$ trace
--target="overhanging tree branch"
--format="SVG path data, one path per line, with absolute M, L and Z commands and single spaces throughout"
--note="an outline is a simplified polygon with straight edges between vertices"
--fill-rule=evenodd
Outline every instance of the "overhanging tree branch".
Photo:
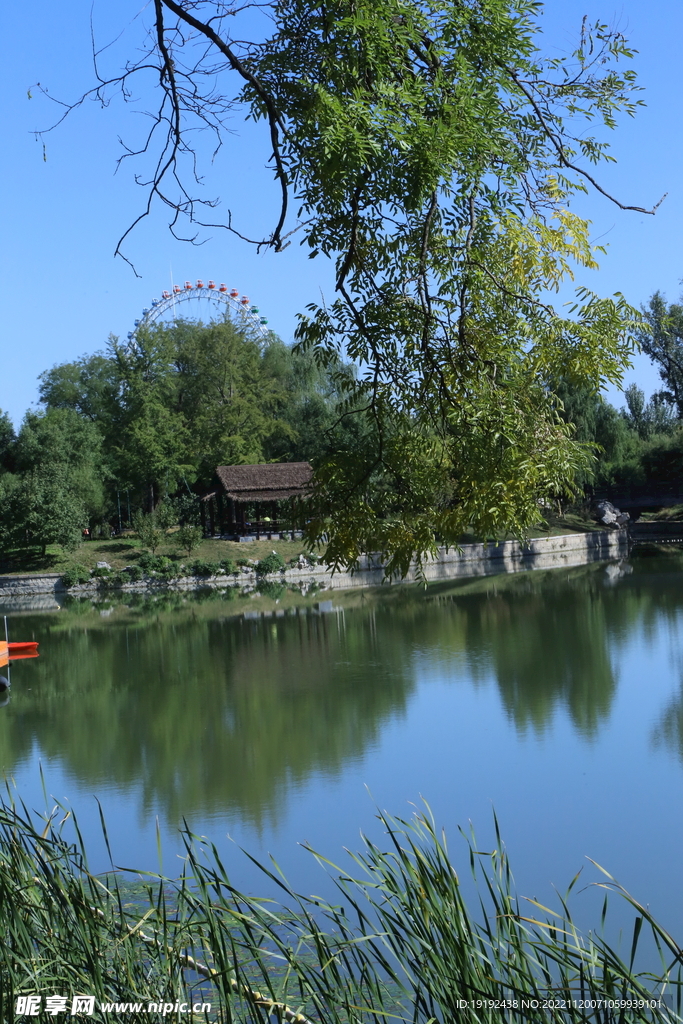
M 520 78 L 512 68 L 506 67 L 505 69 L 512 80 L 524 94 L 531 105 L 546 136 L 555 149 L 561 161 L 561 165 L 575 172 L 585 179 L 600 193 L 622 210 L 638 212 L 653 216 L 669 193 L 665 193 L 655 205 L 649 209 L 640 206 L 623 204 L 620 200 L 604 189 L 593 175 L 570 160 L 560 138 L 549 126 L 544 115 L 531 90 Z
M 280 212 L 276 226 L 268 242 L 258 243 L 270 245 L 275 251 L 280 251 L 282 244 L 281 236 L 287 214 L 288 204 L 288 178 L 280 146 L 280 131 L 287 133 L 282 117 L 269 91 L 236 55 L 232 49 L 218 34 L 209 22 L 202 22 L 174 0 L 155 0 L 156 7 L 160 10 L 161 4 L 170 10 L 181 20 L 206 37 L 228 60 L 231 66 L 253 89 L 265 106 L 269 126 L 272 154 L 276 167 L 276 173 L 281 189 L 281 201 Z M 163 33 L 163 27 L 159 30 Z

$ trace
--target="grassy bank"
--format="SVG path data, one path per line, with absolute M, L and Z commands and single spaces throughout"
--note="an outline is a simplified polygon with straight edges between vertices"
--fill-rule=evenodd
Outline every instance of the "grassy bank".
M 444 841 L 427 813 L 407 822 L 380 815 L 385 850 L 367 840 L 346 871 L 325 862 L 340 891 L 334 904 L 296 894 L 278 878 L 282 904 L 245 895 L 234 889 L 213 846 L 186 834 L 185 876 L 175 881 L 153 876 L 132 891 L 116 872 L 98 879 L 87 871 L 82 849 L 66 842 L 59 829 L 60 808 L 48 823 L 4 805 L 0 810 L 0 1020 L 14 1022 L 17 996 L 63 994 L 87 993 L 96 999 L 92 1020 L 133 1022 L 168 1019 L 247 1022 L 286 1021 L 350 1024 L 408 1021 L 418 1024 L 464 1022 L 629 1022 L 678 1020 L 681 1007 L 681 951 L 676 943 L 641 906 L 606 878 L 606 884 L 630 904 L 635 920 L 622 952 L 601 938 L 606 909 L 596 930 L 582 936 L 573 924 L 566 899 L 561 899 L 557 914 L 516 894 L 500 836 L 493 854 L 477 853 L 473 842 L 463 851 L 477 882 L 481 902 L 472 914 Z M 192 1014 L 148 1012 L 148 1003 L 210 1005 Z M 139 1011 L 101 1010 L 101 1003 L 142 1003 Z M 644 969 L 642 960 L 657 951 L 662 969 L 653 974 Z
M 106 561 L 115 571 L 130 565 L 136 565 L 145 550 L 135 535 L 131 534 L 107 540 L 95 540 L 84 542 L 72 553 L 67 553 L 58 545 L 49 545 L 44 556 L 40 548 L 25 548 L 10 550 L 0 557 L 0 570 L 3 575 L 12 574 L 55 572 L 61 573 L 76 563 L 88 569 L 94 569 L 98 561 Z M 230 559 L 236 563 L 241 559 L 262 560 L 274 550 L 287 562 L 302 553 L 304 548 L 301 540 L 291 541 L 261 539 L 257 541 L 242 543 L 213 539 L 204 539 L 190 556 L 179 549 L 171 533 L 157 549 L 157 554 L 168 557 L 179 564 L 199 560 L 214 562 Z
M 145 550 L 133 532 L 113 539 L 86 541 L 72 553 L 67 553 L 58 545 L 49 545 L 44 555 L 41 548 L 19 548 L 0 553 L 0 575 L 51 572 L 62 573 L 75 564 L 92 570 L 99 561 L 105 561 L 115 570 L 120 570 L 129 565 L 136 565 Z M 203 539 L 190 556 L 179 549 L 173 538 L 173 533 L 169 533 L 157 550 L 158 554 L 168 557 L 179 564 L 197 560 L 216 563 L 228 559 L 236 563 L 241 559 L 261 560 L 275 550 L 287 564 L 305 550 L 302 540 L 273 540 L 263 539 L 242 543 L 216 539 Z M 562 516 L 548 515 L 545 520 L 529 531 L 529 538 L 535 538 L 593 531 L 602 528 L 581 512 L 569 512 Z M 470 543 L 483 540 L 474 534 L 464 534 L 461 543 Z
M 642 521 L 647 522 L 668 522 L 670 521 L 679 522 L 683 520 L 683 503 L 662 508 L 655 512 L 644 513 L 641 517 Z

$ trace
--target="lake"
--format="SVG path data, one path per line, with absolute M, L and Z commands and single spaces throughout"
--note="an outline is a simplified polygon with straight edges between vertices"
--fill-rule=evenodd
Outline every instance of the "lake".
M 11 699 L 0 710 L 0 764 L 16 796 L 40 812 L 55 799 L 75 810 L 89 850 L 92 870 L 108 867 L 96 796 L 106 818 L 115 863 L 158 871 L 157 821 L 165 873 L 178 874 L 182 823 L 215 841 L 237 887 L 258 891 L 267 884 L 239 847 L 262 858 L 271 853 L 296 886 L 313 893 L 325 889 L 324 873 L 297 844 L 307 843 L 344 865 L 343 847 L 358 849 L 361 829 L 375 836 L 375 806 L 406 817 L 423 797 L 447 831 L 456 860 L 463 855 L 457 829 L 473 824 L 482 849 L 493 843 L 492 810 L 496 811 L 520 890 L 548 901 L 554 886 L 563 891 L 583 864 L 591 881 L 597 877 L 586 856 L 602 864 L 680 936 L 683 898 L 677 875 L 683 840 L 683 554 L 673 547 L 666 555 L 633 557 L 632 561 L 415 587 L 298 595 L 270 583 L 262 596 L 207 592 L 123 598 L 93 606 L 89 600 L 69 600 L 59 612 L 9 616 L 11 640 L 40 640 L 40 659 L 13 664 Z

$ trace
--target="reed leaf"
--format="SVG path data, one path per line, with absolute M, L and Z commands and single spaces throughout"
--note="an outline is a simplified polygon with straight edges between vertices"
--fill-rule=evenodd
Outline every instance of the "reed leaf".
M 77 823 L 74 843 L 67 838 L 68 825 L 60 807 L 39 820 L 11 801 L 0 805 L 0 1020 L 14 1022 L 18 995 L 90 994 L 97 1000 L 93 1021 L 150 1021 L 149 1003 L 211 1004 L 211 1010 L 167 1013 L 163 1019 L 206 1020 L 229 1024 L 387 1024 L 406 1021 L 415 1024 L 556 1022 L 560 1024 L 680 1021 L 683 988 L 681 948 L 644 907 L 609 877 L 601 884 L 636 912 L 625 956 L 599 932 L 580 933 L 567 905 L 576 877 L 556 910 L 519 897 L 496 822 L 496 850 L 482 854 L 470 835 L 466 852 L 479 890 L 475 913 L 470 909 L 443 836 L 436 829 L 428 808 L 408 821 L 379 814 L 387 841 L 381 846 L 367 838 L 346 872 L 311 850 L 333 878 L 340 901 L 332 902 L 294 892 L 277 868 L 260 865 L 270 888 L 277 885 L 278 901 L 245 895 L 233 886 L 215 847 L 184 829 L 186 853 L 183 875 L 174 880 L 147 873 L 134 887 L 122 869 L 98 878 L 89 872 Z M 140 1012 L 103 1011 L 102 1003 L 141 1002 Z M 608 927 L 606 902 L 601 921 Z

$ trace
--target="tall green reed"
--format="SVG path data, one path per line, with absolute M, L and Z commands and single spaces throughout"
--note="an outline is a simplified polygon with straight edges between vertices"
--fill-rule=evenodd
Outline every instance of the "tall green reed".
M 479 897 L 476 909 L 468 906 L 460 878 L 428 810 L 409 821 L 379 815 L 387 840 L 381 847 L 367 839 L 346 872 L 311 851 L 333 876 L 339 892 L 338 903 L 295 893 L 275 867 L 260 865 L 279 900 L 254 898 L 234 888 L 215 847 L 186 831 L 184 873 L 175 881 L 148 873 L 135 891 L 121 871 L 98 877 L 89 872 L 78 827 L 74 843 L 65 838 L 68 815 L 60 810 L 38 821 L 22 807 L 0 804 L 0 1020 L 14 1022 L 17 995 L 30 993 L 96 996 L 95 1020 L 150 1021 L 162 1015 L 148 1012 L 148 1003 L 212 1004 L 193 1018 L 225 1022 L 307 1021 L 325 1024 L 492 1022 L 667 1022 L 681 1020 L 683 951 L 648 911 L 605 874 L 602 886 L 616 893 L 633 910 L 633 930 L 623 954 L 604 938 L 606 902 L 598 930 L 582 934 L 572 920 L 568 900 L 576 878 L 555 912 L 517 894 L 496 824 L 496 850 L 478 853 L 472 836 L 465 842 Z M 143 1002 L 140 1012 L 103 1013 L 100 1003 Z M 170 1011 L 162 1019 L 190 1021 L 194 1015 Z

